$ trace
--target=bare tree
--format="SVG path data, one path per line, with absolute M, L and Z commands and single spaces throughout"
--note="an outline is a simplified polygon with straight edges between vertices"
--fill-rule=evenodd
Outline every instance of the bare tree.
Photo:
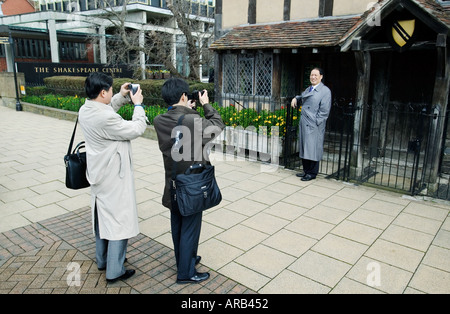
M 153 29 L 136 29 L 136 24 L 128 22 L 127 18 L 128 14 L 127 7 L 130 0 L 124 0 L 123 4 L 120 8 L 111 6 L 110 2 L 106 1 L 102 16 L 108 20 L 110 24 L 108 31 L 112 37 L 108 42 L 107 48 L 109 58 L 108 62 L 112 64 L 119 63 L 130 63 L 134 65 L 139 69 L 140 53 L 144 53 L 152 62 L 163 65 L 174 76 L 183 76 L 178 70 L 174 63 L 174 50 L 175 44 L 173 31 L 166 31 L 169 29 L 173 30 L 174 25 L 185 37 L 188 58 L 187 59 L 189 66 L 189 79 L 198 80 L 200 79 L 199 69 L 201 64 L 202 47 L 202 43 L 209 40 L 212 36 L 213 32 L 206 32 L 202 29 L 203 23 L 197 20 L 195 16 L 190 14 L 190 1 L 184 0 L 168 0 L 168 8 L 172 13 L 173 17 L 156 19 L 152 21 Z M 129 61 L 129 55 L 135 55 Z
M 168 2 L 168 7 L 174 16 L 178 26 L 186 38 L 187 49 L 189 60 L 190 78 L 198 80 L 200 76 L 199 72 L 201 51 L 199 43 L 192 33 L 195 28 L 196 21 L 189 18 L 190 6 L 190 2 L 183 0 L 173 0 Z

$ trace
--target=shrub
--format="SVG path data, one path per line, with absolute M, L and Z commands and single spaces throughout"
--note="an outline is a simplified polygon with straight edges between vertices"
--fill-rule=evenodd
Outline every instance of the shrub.
M 22 98 L 23 101 L 35 104 L 40 105 L 66 110 L 78 112 L 80 107 L 84 104 L 85 98 L 77 95 L 73 96 L 64 96 L 60 95 L 46 94 L 48 95 L 39 96 L 27 95 Z
M 254 126 L 259 131 L 260 126 L 267 126 L 270 133 L 270 126 L 278 126 L 280 136 L 284 136 L 286 129 L 286 109 L 282 107 L 281 109 L 273 111 L 263 110 L 259 112 L 253 108 L 239 110 L 233 105 L 225 107 L 221 107 L 213 103 L 211 95 L 214 93 L 214 83 L 207 83 L 189 82 L 190 91 L 207 89 L 211 102 L 216 109 L 220 114 L 226 126 L 230 126 L 235 127 L 240 126 L 245 129 L 249 126 Z M 120 86 L 127 82 L 136 83 L 140 83 L 144 96 L 145 111 L 151 125 L 157 115 L 167 112 L 167 107 L 161 96 L 161 88 L 166 80 L 149 80 L 139 81 L 126 78 L 114 79 L 113 88 L 114 93 L 120 92 Z M 46 88 L 34 88 L 28 90 L 27 96 L 22 98 L 23 101 L 56 108 L 74 111 L 78 111 L 85 101 L 85 97 L 80 94 L 75 93 L 70 96 L 48 94 L 42 95 Z M 76 86 L 76 84 L 80 84 L 82 80 L 78 78 L 74 81 L 71 79 L 57 77 L 61 79 L 60 84 L 53 78 L 47 82 L 56 86 L 66 86 L 60 89 L 67 91 L 69 86 Z M 134 108 L 132 104 L 122 106 L 118 112 L 125 120 L 131 120 Z M 299 109 L 294 117 L 295 120 L 300 119 L 301 109 Z M 198 108 L 199 113 L 204 116 L 203 108 Z M 49 91 L 52 88 L 48 87 Z M 53 87 L 57 89 L 60 87 Z
M 49 92 L 47 88 L 48 87 L 42 86 L 30 87 L 26 86 L 26 95 L 34 95 L 36 96 L 48 94 Z
M 85 89 L 84 85 L 85 83 L 86 77 L 72 76 L 54 76 L 50 77 L 44 78 L 44 83 L 49 92 L 60 95 L 67 96 L 80 95 L 84 97 L 86 96 L 84 91 Z
M 84 91 L 84 86 L 86 77 L 80 76 L 54 76 L 45 78 L 44 81 L 45 87 L 30 89 L 30 95 L 42 95 L 50 93 L 66 96 L 78 95 L 83 97 L 87 97 Z M 140 84 L 144 97 L 143 105 L 150 106 L 158 105 L 162 107 L 166 105 L 161 96 L 161 90 L 165 80 L 136 80 L 129 78 L 115 78 L 113 82 L 113 90 L 114 94 L 119 92 L 122 85 L 127 82 Z M 207 83 L 188 81 L 190 87 L 190 91 L 207 89 L 210 101 L 214 101 L 214 83 Z

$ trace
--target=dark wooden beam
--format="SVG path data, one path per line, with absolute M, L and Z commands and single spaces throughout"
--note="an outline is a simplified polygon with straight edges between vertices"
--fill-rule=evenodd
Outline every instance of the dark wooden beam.
M 360 176 L 364 165 L 362 164 L 363 160 L 362 151 L 358 148 L 362 147 L 363 136 L 363 127 L 366 123 L 367 115 L 366 110 L 369 99 L 371 64 L 371 56 L 370 52 L 364 51 L 360 48 L 362 47 L 361 39 L 355 39 L 352 43 L 355 56 L 357 75 L 355 107 L 356 105 L 354 124 L 351 164 L 356 176 Z
M 393 51 L 393 49 L 390 43 L 371 43 L 364 41 L 362 41 L 360 50 L 367 51 L 375 52 L 376 51 L 380 52 L 381 51 Z M 437 44 L 435 41 L 421 41 L 413 44 L 409 49 L 410 50 L 431 49 L 435 49 Z M 352 50 L 356 50 L 354 49 L 352 47 Z
M 320 0 L 319 5 L 319 17 L 330 16 L 334 15 L 333 14 L 333 10 L 334 0 Z
M 284 0 L 284 4 L 283 19 L 284 21 L 288 21 L 290 20 L 291 10 L 291 0 Z
M 249 0 L 248 13 L 248 23 L 251 24 L 255 24 L 256 22 L 256 0 Z
M 450 90 L 450 55 L 446 43 L 447 34 L 439 34 L 437 40 L 437 62 L 436 75 L 432 101 L 432 110 L 431 114 L 435 117 L 431 122 L 427 155 L 426 166 L 429 167 L 428 172 L 429 174 L 426 180 L 429 185 L 429 190 L 436 186 L 439 170 L 440 157 L 443 147 L 445 144 L 444 130 Z

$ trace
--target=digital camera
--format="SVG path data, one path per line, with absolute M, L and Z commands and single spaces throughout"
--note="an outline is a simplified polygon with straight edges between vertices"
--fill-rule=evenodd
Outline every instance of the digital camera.
M 198 90 L 194 90 L 191 95 L 188 96 L 188 99 L 190 100 L 197 101 L 195 102 L 199 101 L 199 92 Z M 203 91 L 200 91 L 201 95 L 205 94 L 204 93 L 204 89 Z
M 140 85 L 138 84 L 130 84 L 129 83 L 128 88 L 132 93 L 133 95 L 136 94 L 137 91 Z

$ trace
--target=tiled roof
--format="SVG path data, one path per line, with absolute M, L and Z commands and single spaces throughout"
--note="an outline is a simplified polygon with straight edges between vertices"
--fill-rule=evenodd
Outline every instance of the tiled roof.
M 369 10 L 358 16 L 334 17 L 317 18 L 308 20 L 292 22 L 284 22 L 273 24 L 241 26 L 235 28 L 212 44 L 210 48 L 214 50 L 262 49 L 285 48 L 299 48 L 329 46 L 340 46 L 348 39 L 354 36 L 363 25 L 367 23 L 367 18 L 371 10 Z M 443 6 L 434 0 L 402 0 L 412 2 L 419 6 L 438 22 L 450 29 L 450 6 Z M 384 6 L 401 2 L 401 0 L 378 0 L 382 11 Z
M 439 4 L 436 0 L 379 0 L 378 2 L 380 11 L 382 11 L 387 7 L 393 5 L 397 5 L 401 2 L 409 2 L 413 3 L 429 14 L 430 19 L 433 19 L 444 26 L 448 29 L 450 29 L 450 6 L 443 6 Z M 346 32 L 338 42 L 338 45 L 341 46 L 341 49 L 346 50 L 349 48 L 349 44 L 354 36 L 361 36 L 361 32 L 368 23 L 368 19 L 371 19 L 370 14 L 374 9 L 374 7 L 363 14 L 358 22 Z
M 286 22 L 275 24 L 255 25 L 239 27 L 235 28 L 227 34 L 213 43 L 211 49 L 217 50 L 226 49 L 253 49 L 276 48 L 298 48 L 309 47 L 334 46 L 339 39 L 359 20 L 360 16 L 351 16 L 353 17 L 327 18 L 321 18 L 296 22 Z
M 444 24 L 448 27 L 450 28 L 450 6 L 448 5 L 443 6 L 438 3 L 434 0 L 412 0 L 410 1 L 414 2 L 420 6 L 438 21 Z

